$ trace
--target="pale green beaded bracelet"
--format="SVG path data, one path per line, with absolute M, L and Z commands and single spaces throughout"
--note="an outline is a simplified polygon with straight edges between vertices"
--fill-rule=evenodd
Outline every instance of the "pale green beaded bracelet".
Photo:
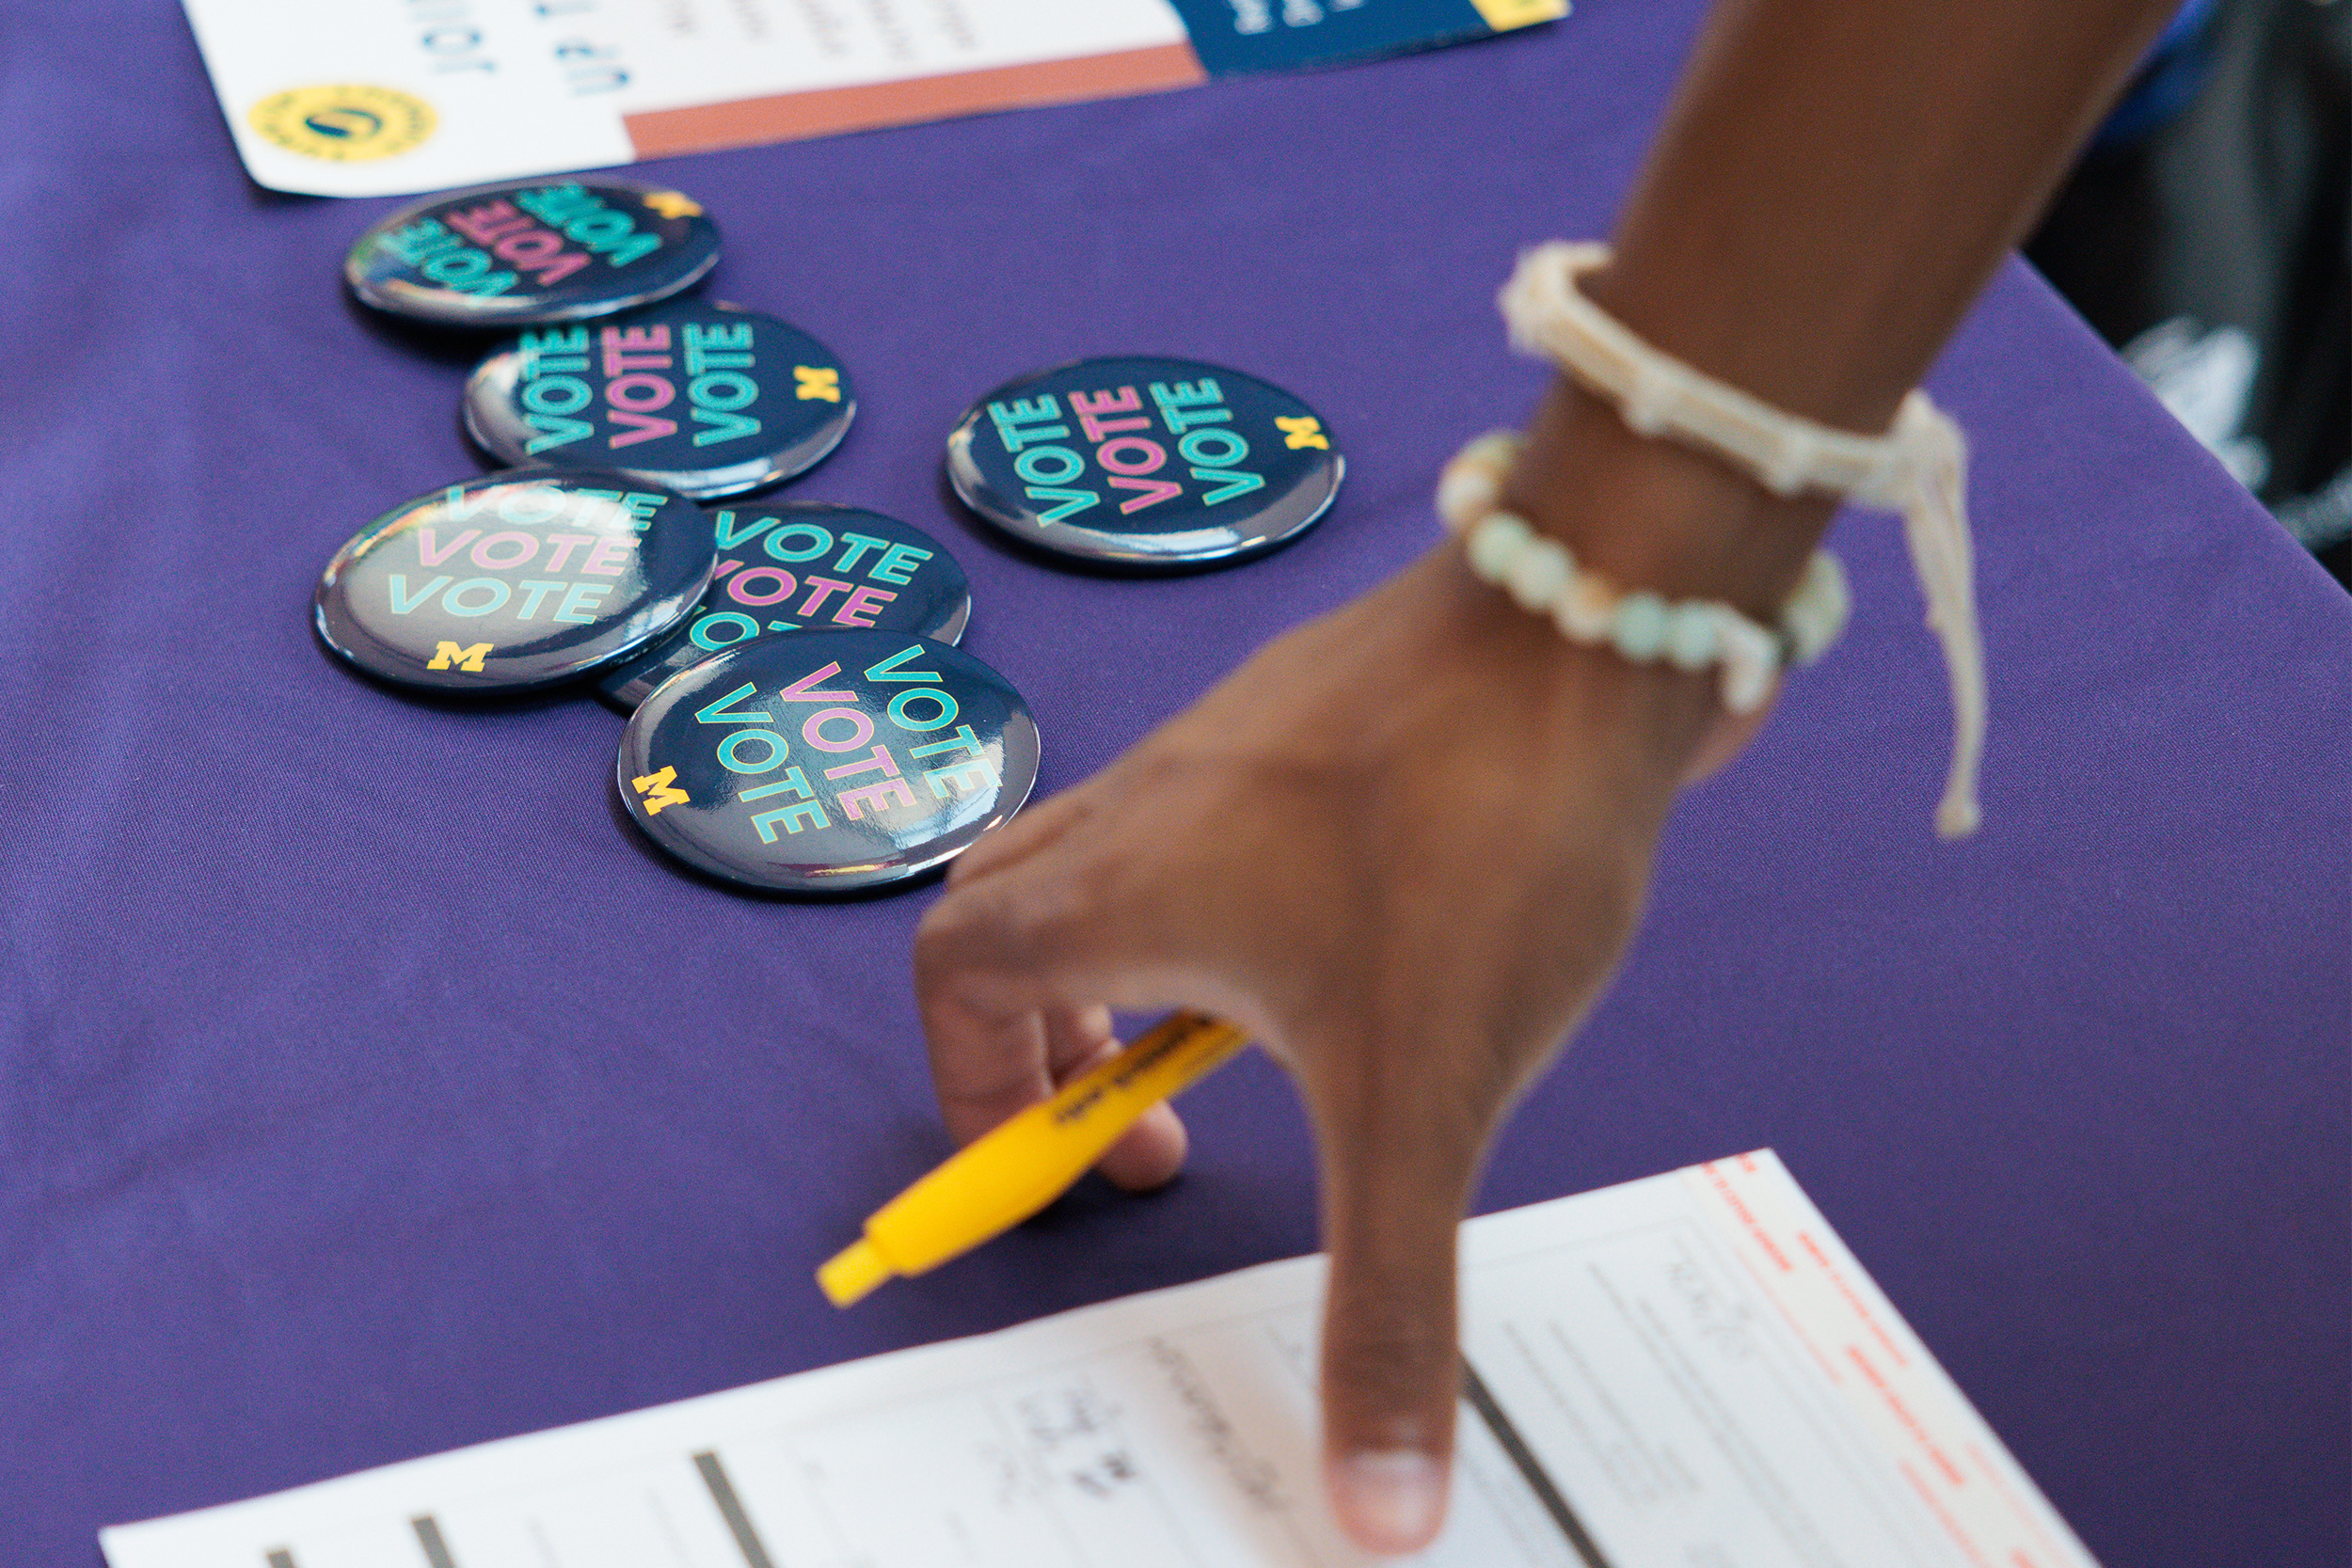
M 1668 601 L 1646 590 L 1623 592 L 1599 573 L 1579 566 L 1567 546 L 1536 532 L 1522 517 L 1500 508 L 1501 489 L 1518 453 L 1519 436 L 1498 431 L 1472 440 L 1447 465 L 1440 477 L 1436 505 L 1449 531 L 1462 539 L 1472 573 L 1507 592 L 1524 610 L 1549 615 L 1565 638 L 1582 646 L 1608 646 L 1631 662 L 1664 662 L 1691 673 L 1717 665 L 1720 699 L 1730 712 L 1743 714 L 1759 707 L 1787 663 L 1811 664 L 1835 642 L 1849 617 L 1850 598 L 1842 571 L 1833 555 L 1818 550 L 1781 612 L 1777 630 L 1768 630 L 1726 603 L 1699 600 Z

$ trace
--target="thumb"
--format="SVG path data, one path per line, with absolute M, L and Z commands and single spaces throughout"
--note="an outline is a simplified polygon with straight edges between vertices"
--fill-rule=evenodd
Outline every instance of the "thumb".
M 1342 1529 L 1361 1547 L 1390 1555 L 1418 1550 L 1436 1537 L 1444 1520 L 1460 1374 L 1457 1343 L 1456 1237 L 1484 1136 L 1470 1126 L 1447 1127 L 1410 1101 L 1349 1107 L 1349 1114 L 1325 1118 L 1326 1237 L 1330 1264 L 1321 1348 L 1326 1487 Z

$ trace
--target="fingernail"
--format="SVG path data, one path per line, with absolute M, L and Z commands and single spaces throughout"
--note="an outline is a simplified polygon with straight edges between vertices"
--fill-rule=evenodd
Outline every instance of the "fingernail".
M 1362 1546 L 1383 1553 L 1404 1553 L 1419 1549 L 1435 1537 L 1445 1508 L 1445 1472 L 1432 1456 L 1415 1449 L 1359 1452 L 1343 1458 L 1333 1467 L 1331 1483 L 1335 1507 L 1349 1534 Z

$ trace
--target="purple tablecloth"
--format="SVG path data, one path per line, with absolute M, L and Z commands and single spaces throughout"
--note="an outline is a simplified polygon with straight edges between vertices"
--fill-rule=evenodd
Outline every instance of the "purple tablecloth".
M 473 470 L 453 413 L 464 367 L 405 347 L 343 301 L 335 268 L 347 239 L 389 205 L 278 199 L 243 181 L 181 16 L 165 0 L 16 8 L 0 24 L 0 656 L 8 740 L 0 819 L 0 1563 L 94 1563 L 96 1528 L 812 1367 L 1312 1248 L 1309 1149 L 1279 1074 L 1251 1060 L 1195 1092 L 1192 1174 L 1149 1202 L 1089 1190 L 1007 1243 L 837 1315 L 809 1279 L 871 1205 L 942 1153 L 907 987 L 906 947 L 931 891 L 832 908 L 746 901 L 681 877 L 636 842 L 608 796 L 618 720 L 588 699 L 485 715 L 416 706 L 351 679 L 310 639 L 314 575 L 356 527 L 412 493 Z M 1982 834 L 1951 847 L 1929 832 L 1949 724 L 1941 674 L 1891 526 L 1842 524 L 1858 619 L 1749 757 L 1678 814 L 1645 932 L 1611 998 L 1502 1142 L 1481 1205 L 1512 1205 L 1772 1144 L 2095 1551 L 2111 1564 L 2342 1564 L 2347 1539 L 2347 1038 L 2352 1023 L 2352 608 L 2028 274 L 2009 270 L 1933 379 L 1977 439 L 1980 582 L 1995 694 Z M 966 645 L 1025 689 L 1046 736 L 1045 788 L 1080 779 L 1279 628 L 1373 582 L 1426 545 L 1434 467 L 1464 434 L 1518 418 L 1540 376 L 1505 357 L 1489 296 L 1520 244 L 1606 229 L 1687 42 L 1695 7 L 1596 0 L 1548 33 L 1382 65 L 700 158 L 661 167 L 724 225 L 718 293 L 804 324 L 853 366 L 866 402 L 841 453 L 786 494 L 879 506 L 939 532 L 970 569 L 978 603 Z M 1064 576 L 1007 555 L 940 506 L 941 436 L 976 389 L 1063 356 L 1143 347 L 1251 367 L 1320 407 L 1352 463 L 1339 508 L 1295 548 L 1240 571 L 1140 584 Z

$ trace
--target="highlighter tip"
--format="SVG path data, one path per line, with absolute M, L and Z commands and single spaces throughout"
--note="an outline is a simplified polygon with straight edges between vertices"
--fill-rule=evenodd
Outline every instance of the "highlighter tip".
M 822 1291 L 836 1308 L 847 1308 L 893 1276 L 896 1272 L 870 1240 L 862 1238 L 820 1266 L 816 1277 Z

